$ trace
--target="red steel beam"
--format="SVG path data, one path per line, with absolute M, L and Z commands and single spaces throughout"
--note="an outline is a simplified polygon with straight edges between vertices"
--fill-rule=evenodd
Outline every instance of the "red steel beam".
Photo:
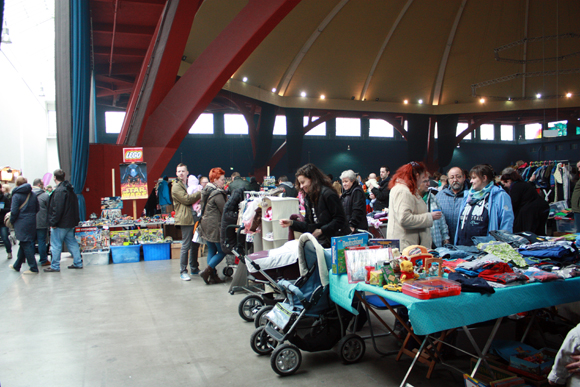
M 200 55 L 170 91 L 150 117 L 142 131 L 142 140 L 140 144 L 145 148 L 145 158 L 148 163 L 149 180 L 154 181 L 160 176 L 192 125 L 217 94 L 230 77 L 287 14 L 298 4 L 301 0 L 250 0 L 240 12 Z

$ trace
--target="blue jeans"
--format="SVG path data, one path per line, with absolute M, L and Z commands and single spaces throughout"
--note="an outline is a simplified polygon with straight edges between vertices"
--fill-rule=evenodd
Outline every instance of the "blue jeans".
M 208 250 L 208 254 L 207 258 L 208 266 L 212 267 L 213 269 L 222 261 L 226 254 L 222 251 L 220 243 L 210 242 L 208 240 L 207 244 Z
M 46 262 L 48 261 L 47 248 L 47 239 L 48 229 L 44 228 L 46 229 L 37 229 L 37 236 L 38 250 L 40 258 L 39 262 L 41 265 Z
M 0 236 L 5 246 L 7 254 L 12 252 L 12 247 L 11 242 L 9 238 L 9 234 L 10 234 L 8 227 L 2 226 L 0 226 Z
M 20 271 L 21 266 L 24 262 L 25 258 L 32 272 L 38 272 L 38 268 L 36 260 L 34 254 L 34 241 L 19 241 L 19 249 L 17 254 L 17 258 L 13 266 L 15 270 Z
M 74 228 L 52 228 L 51 233 L 51 247 L 52 259 L 51 268 L 55 270 L 60 270 L 60 262 L 63 242 L 65 242 L 69 250 L 73 256 L 73 265 L 79 267 L 83 266 L 80 250 L 77 242 L 74 236 Z
M 576 229 L 577 231 L 575 232 L 580 232 L 580 213 L 574 213 L 574 217 Z

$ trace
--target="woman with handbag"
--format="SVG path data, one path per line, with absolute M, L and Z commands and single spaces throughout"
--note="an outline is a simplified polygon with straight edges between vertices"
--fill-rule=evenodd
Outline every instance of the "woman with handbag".
M 16 187 L 12 193 L 12 200 L 10 217 L 10 221 L 14 226 L 16 238 L 19 242 L 19 248 L 16 261 L 10 267 L 19 273 L 22 264 L 26 258 L 30 269 L 24 272 L 24 274 L 36 274 L 39 272 L 34 253 L 34 245 L 36 238 L 36 217 L 39 207 L 36 195 L 32 193 L 32 188 L 25 178 L 21 176 L 16 180 Z
M 226 193 L 224 189 L 225 183 L 225 171 L 220 168 L 212 168 L 209 174 L 209 182 L 203 190 L 201 195 L 202 217 L 200 224 L 197 229 L 199 234 L 206 242 L 208 249 L 207 261 L 208 266 L 200 275 L 206 284 L 214 284 L 224 282 L 219 277 L 215 268 L 223 259 L 225 255 L 221 248 L 220 241 L 220 228 L 223 210 L 226 202 Z

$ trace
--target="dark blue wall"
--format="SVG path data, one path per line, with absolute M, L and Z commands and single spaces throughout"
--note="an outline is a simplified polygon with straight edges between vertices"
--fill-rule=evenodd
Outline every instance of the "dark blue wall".
M 338 177 L 343 170 L 352 169 L 365 177 L 371 172 L 378 173 L 381 165 L 387 165 L 393 170 L 407 162 L 407 142 L 403 140 L 375 138 L 368 139 L 343 137 L 325 138 L 305 136 L 301 159 L 303 164 L 312 162 L 326 172 Z M 548 139 L 514 142 L 471 140 L 462 141 L 459 148 L 455 149 L 450 165 L 442 168 L 442 172 L 446 172 L 450 166 L 459 166 L 465 169 L 469 169 L 476 164 L 487 163 L 491 164 L 498 174 L 505 167 L 520 159 L 527 161 L 554 160 L 567 159 L 576 162 L 580 157 L 578 150 L 580 136 L 574 134 L 565 138 Z M 167 176 L 175 176 L 175 166 L 181 162 L 188 164 L 189 173 L 207 175 L 211 168 L 220 167 L 226 171 L 226 176 L 237 170 L 243 176 L 248 176 L 252 171 L 253 161 L 251 144 L 249 136 L 231 135 L 188 135 L 184 140 L 164 172 Z M 98 138 L 100 143 L 115 143 L 117 136 L 104 133 L 104 118 L 98 120 Z M 287 157 L 286 156 L 270 171 L 275 177 L 286 173 L 290 178 L 293 174 L 288 169 Z M 270 153 L 272 154 L 286 139 L 282 136 L 274 136 Z

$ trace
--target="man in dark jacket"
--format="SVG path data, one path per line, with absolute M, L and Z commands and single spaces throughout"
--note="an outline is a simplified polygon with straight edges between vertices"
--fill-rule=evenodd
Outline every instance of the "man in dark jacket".
M 239 173 L 237 172 L 233 172 L 231 176 L 233 180 L 232 181 L 229 185 L 228 188 L 228 195 L 231 195 L 235 189 L 241 188 L 245 191 L 249 191 L 249 182 L 245 179 L 241 178 Z
M 0 188 L 0 236 L 4 244 L 7 254 L 7 259 L 12 259 L 12 246 L 10 238 L 9 239 L 10 232 L 8 228 L 4 223 L 4 219 L 6 215 L 11 209 L 11 201 L 9 197 L 5 195 L 3 190 Z
M 50 197 L 43 189 L 42 179 L 34 179 L 32 191 L 36 196 L 39 206 L 39 210 L 36 216 L 36 232 L 38 247 L 38 251 L 40 258 L 39 262 L 41 266 L 48 266 L 52 263 L 48 259 L 47 250 L 48 224 L 48 204 Z
M 51 244 L 52 262 L 49 268 L 44 269 L 45 272 L 60 272 L 60 261 L 63 241 L 65 242 L 69 250 L 73 256 L 73 265 L 68 266 L 69 269 L 83 269 L 83 264 L 79 247 L 74 235 L 74 230 L 79 222 L 79 215 L 78 200 L 73 187 L 69 182 L 65 180 L 65 173 L 60 169 L 54 170 L 54 179 L 56 186 L 50 198 L 48 205 L 48 222 L 51 229 Z
M 16 237 L 19 242 L 19 248 L 16 261 L 10 267 L 16 271 L 20 271 L 21 266 L 26 258 L 26 260 L 30 268 L 23 274 L 38 274 L 38 268 L 34 254 L 34 244 L 36 237 L 36 214 L 38 211 L 38 202 L 35 195 L 32 192 L 32 188 L 25 178 L 21 176 L 16 180 L 16 187 L 12 193 L 11 214 L 10 221 L 14 226 Z
M 287 176 L 283 175 L 278 178 L 279 185 L 278 188 L 280 188 L 284 190 L 284 196 L 286 197 L 290 197 L 297 198 L 298 194 L 298 190 L 295 188 L 293 183 L 289 182 Z
M 376 198 L 373 208 L 374 211 L 381 211 L 388 207 L 389 203 L 389 191 L 388 187 L 390 180 L 390 171 L 389 167 L 385 166 L 381 166 L 380 171 L 380 179 L 378 188 L 372 188 L 370 196 L 371 200 Z

